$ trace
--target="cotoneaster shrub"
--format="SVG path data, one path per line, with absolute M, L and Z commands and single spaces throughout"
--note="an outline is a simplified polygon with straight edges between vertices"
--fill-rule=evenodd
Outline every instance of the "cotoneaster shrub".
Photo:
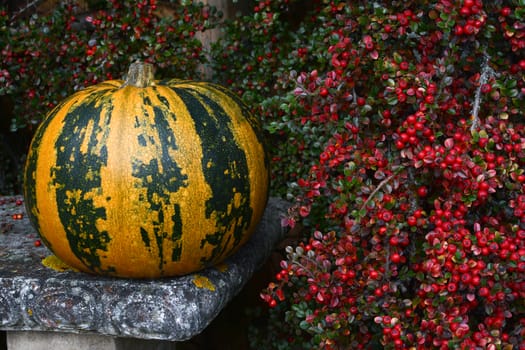
M 279 273 L 261 296 L 272 309 L 266 331 L 253 331 L 255 348 L 282 349 L 324 348 L 329 349 L 523 349 L 525 322 L 524 295 L 525 285 L 525 145 L 524 92 L 525 4 L 521 1 L 433 1 L 320 1 L 302 2 L 304 12 L 292 12 L 299 24 L 286 20 L 296 1 L 261 1 L 254 4 L 253 13 L 232 21 L 217 53 L 218 70 L 246 100 L 258 102 L 252 106 L 264 119 L 273 147 L 274 191 L 294 201 L 295 205 L 282 223 L 291 226 L 301 223 L 305 238 L 288 248 Z

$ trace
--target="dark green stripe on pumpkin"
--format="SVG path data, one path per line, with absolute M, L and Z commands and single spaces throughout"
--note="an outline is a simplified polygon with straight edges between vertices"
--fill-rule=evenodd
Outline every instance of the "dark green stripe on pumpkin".
M 149 248 L 150 246 L 150 241 L 148 233 L 145 229 L 141 227 L 140 229 L 141 237 L 145 247 Z
M 254 131 L 258 141 L 265 148 L 266 140 L 264 136 L 264 132 L 259 119 L 254 116 L 251 112 L 246 104 L 232 91 L 220 85 L 210 84 L 206 84 L 218 90 L 227 96 L 234 101 L 240 108 L 242 114 L 245 118 L 250 124 Z M 267 151 L 264 154 L 264 161 L 266 169 L 269 169 L 270 162 L 269 157 Z
M 86 197 L 86 193 L 100 191 L 101 184 L 100 169 L 107 164 L 107 150 L 105 146 L 101 147 L 99 155 L 92 152 L 99 149 L 98 145 L 105 143 L 97 139 L 97 135 L 102 135 L 102 141 L 108 137 L 109 130 L 99 127 L 100 124 L 107 125 L 111 114 L 111 107 L 108 102 L 100 103 L 99 98 L 104 97 L 102 92 L 91 96 L 76 107 L 72 108 L 64 119 L 61 133 L 58 137 L 55 146 L 57 153 L 56 164 L 61 164 L 52 168 L 52 176 L 56 194 L 58 214 L 64 228 L 71 250 L 80 261 L 93 271 L 104 273 L 116 272 L 113 267 L 103 268 L 99 255 L 99 250 L 106 252 L 110 238 L 107 231 L 98 232 L 95 222 L 94 217 L 106 219 L 106 209 L 102 207 L 96 207 L 91 199 Z M 95 124 L 91 134 L 86 133 L 87 127 L 90 120 Z M 88 141 L 87 153 L 82 153 L 79 146 Z M 101 123 L 101 118 L 108 119 Z M 62 186 L 65 182 L 68 186 Z M 105 106 L 103 111 L 101 106 Z
M 207 232 L 200 245 L 202 249 L 207 244 L 214 247 L 209 257 L 200 259 L 205 266 L 212 263 L 223 254 L 230 240 L 224 240 L 225 234 L 233 228 L 234 246 L 238 245 L 250 223 L 252 215 L 249 196 L 250 190 L 250 183 L 248 167 L 245 152 L 235 142 L 234 134 L 230 129 L 232 125 L 230 117 L 219 104 L 211 99 L 206 95 L 194 90 L 173 88 L 176 93 L 181 97 L 194 121 L 196 131 L 201 140 L 203 156 L 201 163 L 203 173 L 207 183 L 211 188 L 212 196 L 206 203 L 206 217 L 210 218 L 215 215 L 217 224 L 215 232 Z M 240 205 L 235 207 L 235 193 L 242 194 Z M 213 111 L 211 116 L 208 110 Z
M 172 262 L 180 261 L 182 252 L 182 230 L 183 230 L 181 218 L 180 205 L 175 205 L 174 208 L 175 213 L 172 218 L 171 218 L 174 224 L 173 230 L 172 232 L 171 239 L 174 244 L 174 248 L 172 250 L 172 254 L 171 258 Z
M 147 188 L 145 202 L 150 203 L 149 211 L 157 214 L 158 221 L 152 222 L 151 231 L 144 227 L 141 228 L 142 240 L 146 243 L 155 242 L 158 252 L 159 270 L 163 272 L 163 267 L 166 262 L 165 256 L 169 256 L 173 261 L 179 261 L 182 253 L 182 222 L 179 204 L 170 202 L 170 194 L 175 193 L 182 187 L 187 187 L 187 175 L 182 174 L 182 170 L 170 157 L 170 152 L 179 149 L 167 118 L 177 118 L 172 114 L 165 114 L 162 109 L 157 106 L 153 106 L 154 115 L 153 120 L 156 128 L 152 128 L 157 134 L 161 149 L 157 159 L 152 159 L 147 165 L 135 158 L 133 165 L 132 175 L 141 181 L 135 187 L 140 188 Z M 174 214 L 167 219 L 171 222 L 173 227 L 172 232 L 166 232 L 164 206 L 172 207 Z M 146 122 L 150 117 L 147 110 L 143 108 L 141 117 L 136 117 L 135 128 L 142 129 L 141 121 Z M 139 135 L 139 145 L 147 147 L 149 143 L 153 143 L 154 135 Z M 166 252 L 163 243 L 166 237 L 171 238 L 175 246 L 171 252 Z M 145 105 L 151 105 L 151 101 L 148 97 L 143 99 Z

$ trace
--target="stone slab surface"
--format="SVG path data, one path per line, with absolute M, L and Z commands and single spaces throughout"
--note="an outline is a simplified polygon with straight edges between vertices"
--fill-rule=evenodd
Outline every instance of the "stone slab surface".
M 107 350 L 178 350 L 177 342 L 173 342 L 160 340 L 150 340 L 112 337 L 95 334 L 78 334 L 68 333 L 46 332 L 22 331 L 11 331 L 7 333 L 7 344 L 8 350 Z
M 115 347 L 115 338 L 111 337 L 88 334 L 76 334 L 58 333 L 17 331 L 7 332 L 7 345 L 9 350 L 17 349 L 34 350 L 81 350 L 110 349 Z
M 42 265 L 41 260 L 51 254 L 43 245 L 36 248 L 34 243 L 38 236 L 27 219 L 20 197 L 0 197 L 0 329 L 10 331 L 53 331 L 71 333 L 92 333 L 109 336 L 180 341 L 189 339 L 201 332 L 242 288 L 256 270 L 263 265 L 277 243 L 283 239 L 284 231 L 279 224 L 288 207 L 288 202 L 274 198 L 270 199 L 263 218 L 256 231 L 246 245 L 219 267 L 212 267 L 194 274 L 175 278 L 148 280 L 137 280 L 101 277 L 73 271 L 58 272 Z

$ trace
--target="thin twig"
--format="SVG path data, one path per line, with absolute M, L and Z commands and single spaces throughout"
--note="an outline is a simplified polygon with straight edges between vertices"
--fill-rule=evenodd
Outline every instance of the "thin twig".
M 481 94 L 482 86 L 487 83 L 490 77 L 494 76 L 494 70 L 489 66 L 490 56 L 486 53 L 484 53 L 484 59 L 480 77 L 479 81 L 479 85 L 476 90 L 473 108 L 472 109 L 471 116 L 472 120 L 471 131 L 472 132 L 479 128 L 480 125 L 479 112 L 481 100 Z
M 412 212 L 416 210 L 417 208 L 417 200 L 418 196 L 413 193 L 412 197 L 411 195 L 410 198 L 410 208 Z M 410 183 L 414 183 L 414 168 L 409 168 L 408 170 L 408 174 Z M 415 192 L 413 188 L 410 191 Z
M 31 8 L 33 7 L 36 8 L 37 6 L 42 0 L 34 0 L 25 5 L 25 7 L 20 8 L 17 12 L 12 15 L 11 20 L 15 20 L 15 19 L 23 14 Z
M 372 200 L 376 193 L 392 179 L 399 174 L 400 171 L 404 169 L 405 168 L 401 166 L 395 170 L 395 172 L 388 177 L 383 180 L 379 184 L 374 190 L 363 204 L 360 209 L 359 212 L 363 211 L 371 200 Z

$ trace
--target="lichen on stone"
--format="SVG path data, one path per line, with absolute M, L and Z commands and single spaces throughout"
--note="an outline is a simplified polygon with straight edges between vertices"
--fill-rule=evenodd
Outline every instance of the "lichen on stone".
M 211 291 L 215 291 L 215 287 L 213 283 L 206 277 L 199 275 L 195 275 L 192 281 L 197 288 L 203 288 L 207 289 Z
M 55 255 L 50 255 L 42 259 L 42 264 L 47 267 L 59 272 L 72 271 L 79 272 L 78 270 L 68 265 L 61 260 Z

